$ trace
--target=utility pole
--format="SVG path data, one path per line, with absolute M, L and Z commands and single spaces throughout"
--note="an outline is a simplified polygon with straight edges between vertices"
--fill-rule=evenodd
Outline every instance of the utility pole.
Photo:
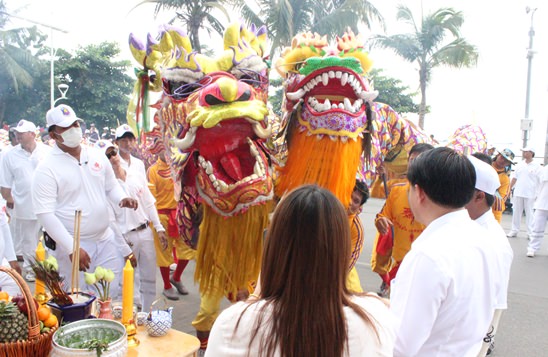
M 533 38 L 535 33 L 533 25 L 533 18 L 537 8 L 532 9 L 527 6 L 526 9 L 526 13 L 529 14 L 530 12 L 531 22 L 529 33 L 529 46 L 527 50 L 528 67 L 527 72 L 526 96 L 525 111 L 524 119 L 521 122 L 521 128 L 523 131 L 523 148 L 527 147 L 528 134 L 532 127 L 532 121 L 529 117 L 530 90 L 531 82 L 531 77 L 532 61 L 534 53 L 533 48 Z

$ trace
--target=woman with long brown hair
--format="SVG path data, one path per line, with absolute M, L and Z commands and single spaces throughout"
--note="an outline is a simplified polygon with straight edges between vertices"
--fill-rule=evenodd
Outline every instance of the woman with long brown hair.
M 350 231 L 346 211 L 336 197 L 326 190 L 314 185 L 307 185 L 296 189 L 281 200 L 275 212 L 266 238 L 260 280 L 260 289 L 245 302 L 237 303 L 222 312 L 215 322 L 210 337 L 206 356 L 276 356 L 287 357 L 392 356 L 394 336 L 391 316 L 385 303 L 375 295 L 353 295 L 347 290 L 345 282 L 348 271 L 350 252 Z

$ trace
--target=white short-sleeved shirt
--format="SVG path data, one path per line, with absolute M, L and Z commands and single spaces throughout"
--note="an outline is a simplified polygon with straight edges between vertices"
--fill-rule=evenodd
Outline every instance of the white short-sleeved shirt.
M 260 301 L 252 305 L 242 316 L 243 311 L 249 304 L 245 302 L 236 303 L 222 312 L 216 320 L 211 331 L 205 357 L 212 357 L 220 356 L 227 357 L 240 357 L 247 356 L 249 350 L 249 356 L 257 356 L 260 348 L 261 333 L 269 330 L 269 317 L 265 316 L 258 335 L 249 348 L 250 337 L 256 321 L 265 302 Z M 364 356 L 392 356 L 392 352 L 394 340 L 393 320 L 386 305 L 375 296 L 354 296 L 353 301 L 368 313 L 374 319 L 379 335 L 379 341 L 372 327 L 366 323 L 349 307 L 344 308 L 348 329 L 348 352 L 345 356 L 353 357 Z M 263 312 L 267 315 L 272 313 L 271 307 L 267 307 Z M 235 326 L 241 316 L 239 326 L 235 333 Z M 272 356 L 279 356 L 278 352 Z
M 526 161 L 522 161 L 517 165 L 515 170 L 511 178 L 515 178 L 516 180 L 514 187 L 513 195 L 516 197 L 534 198 L 537 192 L 538 180 L 538 171 L 540 168 L 540 164 L 533 162 L 527 163 Z
M 131 165 L 120 156 L 121 165 L 126 171 L 126 179 L 124 188 L 128 194 L 139 202 L 137 210 L 125 211 L 125 233 L 135 228 L 148 221 L 151 221 L 157 231 L 165 231 L 161 224 L 154 205 L 156 201 L 149 188 L 144 164 L 140 159 L 131 156 L 130 161 Z
M 539 170 L 538 175 L 540 186 L 538 193 L 537 199 L 535 201 L 534 205 L 534 209 L 548 210 L 548 166 L 544 166 Z
M 505 232 L 494 216 L 490 208 L 487 212 L 475 220 L 491 234 L 493 241 L 493 247 L 497 254 L 497 259 L 499 263 L 499 277 L 496 281 L 497 287 L 497 300 L 495 306 L 496 309 L 507 309 L 507 302 L 508 286 L 512 261 L 513 261 L 513 252 Z
M 11 193 L 15 203 L 13 212 L 15 218 L 24 219 L 36 219 L 33 209 L 31 191 L 32 178 L 35 170 L 38 165 L 51 149 L 49 146 L 38 142 L 32 154 L 22 148 L 20 144 L 16 146 L 6 154 L 2 161 L 2 166 L 0 176 L 0 187 L 11 188 Z
M 495 280 L 497 276 L 497 264 L 496 255 L 490 245 L 487 231 L 478 224 L 471 220 L 466 210 L 462 209 L 442 216 L 430 223 L 423 232 L 413 243 L 411 249 L 402 262 L 397 275 L 391 285 L 391 310 L 396 320 L 396 339 L 394 356 L 463 357 L 476 357 L 484 336 L 493 317 L 496 294 Z
M 110 163 L 102 151 L 82 146 L 82 149 L 79 162 L 71 155 L 62 151 L 55 145 L 51 151 L 44 159 L 36 169 L 32 184 L 34 209 L 37 215 L 45 213 L 54 213 L 72 237 L 74 233 L 75 210 L 82 210 L 80 233 L 80 239 L 85 240 L 102 240 L 108 236 L 109 218 L 107 196 L 113 204 L 118 204 L 123 198 L 127 196 L 116 179 Z M 68 252 L 72 251 L 72 241 L 64 240 L 59 241 L 54 237 Z

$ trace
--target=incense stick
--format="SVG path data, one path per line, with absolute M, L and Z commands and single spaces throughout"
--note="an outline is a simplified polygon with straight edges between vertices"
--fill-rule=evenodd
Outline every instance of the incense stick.
M 80 234 L 81 210 L 76 210 L 75 213 L 74 234 L 74 238 L 72 258 L 72 266 L 71 293 L 76 295 L 76 298 L 78 298 L 79 288 L 79 265 L 80 259 L 79 255 L 80 245 Z

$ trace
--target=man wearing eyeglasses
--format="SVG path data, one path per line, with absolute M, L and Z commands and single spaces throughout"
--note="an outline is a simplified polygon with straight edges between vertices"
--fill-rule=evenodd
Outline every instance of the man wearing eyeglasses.
M 156 201 L 149 188 L 144 163 L 139 159 L 130 154 L 135 144 L 135 135 L 129 125 L 125 124 L 116 129 L 116 136 L 115 143 L 118 147 L 120 159 L 120 165 L 126 172 L 126 179 L 123 185 L 127 193 L 139 201 L 139 207 L 136 211 L 126 212 L 125 219 L 124 236 L 131 246 L 133 253 L 137 260 L 136 277 L 135 282 L 143 311 L 148 311 L 156 296 L 156 256 L 154 242 L 154 236 L 152 228 L 156 231 L 161 249 L 166 250 L 168 245 L 165 229 L 162 225 L 155 205 Z
M 75 212 L 79 210 L 82 212 L 79 230 L 80 234 L 79 265 L 80 271 L 92 271 L 98 266 L 113 270 L 116 276 L 122 274 L 119 253 L 111 248 L 114 242 L 114 233 L 109 227 L 109 221 L 107 208 L 108 200 L 121 207 L 136 209 L 138 205 L 137 201 L 126 194 L 116 179 L 110 164 L 100 152 L 82 145 L 82 132 L 79 119 L 72 108 L 66 105 L 60 105 L 48 111 L 46 116 L 48 133 L 55 143 L 52 149 L 36 169 L 32 184 L 32 200 L 35 213 L 51 239 L 46 242 L 50 253 L 57 258 L 59 265 L 59 274 L 67 279 L 71 276 L 75 227 Z M 83 274 L 79 275 L 80 289 L 88 289 L 84 281 Z

